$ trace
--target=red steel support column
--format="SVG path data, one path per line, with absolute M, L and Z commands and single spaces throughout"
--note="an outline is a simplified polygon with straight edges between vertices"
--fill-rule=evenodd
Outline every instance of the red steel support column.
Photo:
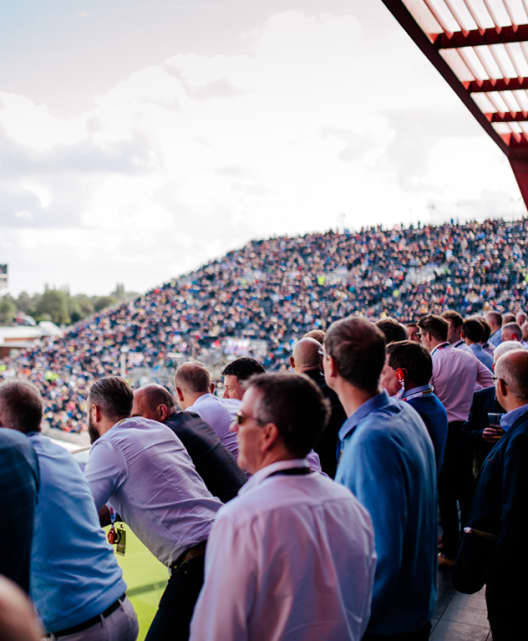
M 511 158 L 510 162 L 512 169 L 520 189 L 526 208 L 528 209 L 528 159 L 515 159 Z

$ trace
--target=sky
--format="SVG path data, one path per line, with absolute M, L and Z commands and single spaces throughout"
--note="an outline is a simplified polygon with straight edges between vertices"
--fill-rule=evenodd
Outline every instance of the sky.
M 379 0 L 89 0 L 17 0 L 0 8 L 3 32 L 0 48 L 0 263 L 9 263 L 10 293 L 41 291 L 45 284 L 93 294 L 109 293 L 119 281 L 129 290 L 144 291 L 242 245 L 252 238 L 369 225 L 522 215 L 525 211 L 509 163 Z

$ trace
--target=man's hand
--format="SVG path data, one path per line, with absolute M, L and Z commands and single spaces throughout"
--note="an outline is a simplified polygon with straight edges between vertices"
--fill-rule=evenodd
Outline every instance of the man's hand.
M 482 437 L 487 443 L 494 444 L 503 436 L 504 432 L 503 428 L 493 427 L 486 427 L 482 432 Z

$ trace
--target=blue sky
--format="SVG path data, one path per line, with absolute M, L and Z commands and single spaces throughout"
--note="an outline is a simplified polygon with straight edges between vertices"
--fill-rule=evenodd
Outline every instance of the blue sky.
M 72 291 L 107 292 L 119 281 L 140 292 L 244 243 L 250 238 L 380 222 L 389 225 L 404 222 L 519 214 L 524 211 L 508 163 L 378 0 L 271 0 L 110 2 L 20 2 L 2 5 L 3 36 L 0 49 L 0 262 L 9 262 L 12 292 L 39 290 L 45 283 L 69 286 Z

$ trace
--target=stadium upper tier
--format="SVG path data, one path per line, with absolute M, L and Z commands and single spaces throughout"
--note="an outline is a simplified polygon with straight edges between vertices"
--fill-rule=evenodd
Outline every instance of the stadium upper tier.
M 528 219 L 506 222 L 494 219 L 476 223 L 385 229 L 379 227 L 344 233 L 331 232 L 251 241 L 247 245 L 146 293 L 133 301 L 105 311 L 70 328 L 61 339 L 45 339 L 37 346 L 4 363 L 7 367 L 4 375 L 19 374 L 38 384 L 47 403 L 46 419 L 52 426 L 77 431 L 87 422 L 84 406 L 88 384 L 101 375 L 119 372 L 124 347 L 133 358 L 128 361 L 155 370 L 173 365 L 175 352 L 184 358 L 203 357 L 203 352 L 213 348 L 219 352 L 235 337 L 259 341 L 265 350 L 259 356 L 270 370 L 286 365 L 292 342 L 314 327 L 327 328 L 332 321 L 357 312 L 376 319 L 385 314 L 407 321 L 422 314 L 453 308 L 465 315 L 487 308 L 526 309 L 528 296 Z

